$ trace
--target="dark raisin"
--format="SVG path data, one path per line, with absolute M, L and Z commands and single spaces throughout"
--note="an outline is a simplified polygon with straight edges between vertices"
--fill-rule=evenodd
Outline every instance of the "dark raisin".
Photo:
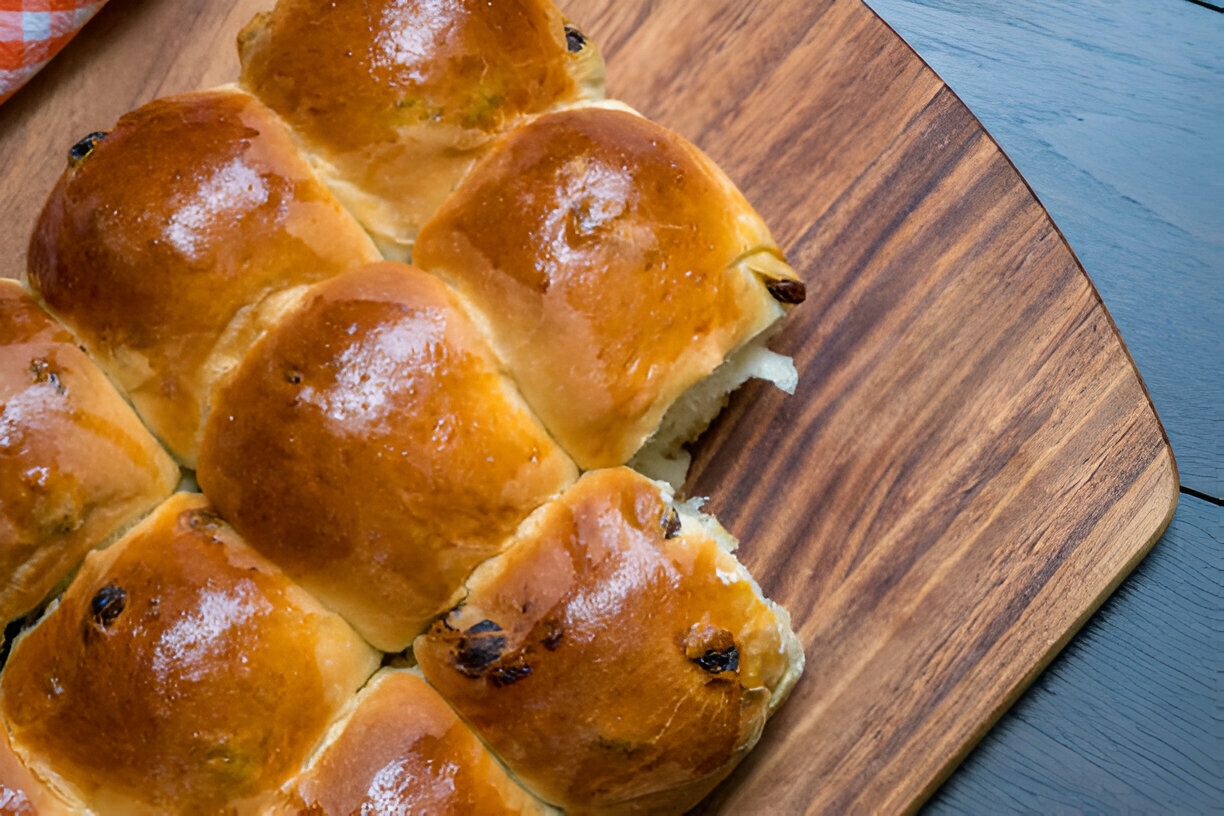
M 661 523 L 664 533 L 665 539 L 672 539 L 676 537 L 680 534 L 682 526 L 680 517 L 678 511 L 673 507 L 667 507 L 664 512 Z
M 296 371 L 291 371 L 286 376 L 286 381 L 291 384 L 296 385 L 300 384 L 302 381 L 302 375 Z
M 455 664 L 459 671 L 469 677 L 479 676 L 490 666 L 500 658 L 506 647 L 507 641 L 500 627 L 492 621 L 484 620 L 467 629 L 459 640 L 455 657 Z
M 565 25 L 565 31 L 567 48 L 570 53 L 580 53 L 585 47 L 587 42 L 587 38 L 579 29 L 572 25 Z
M 59 377 L 57 371 L 53 370 L 51 364 L 47 360 L 39 359 L 35 359 L 31 363 L 28 369 L 32 377 L 35 384 L 49 384 L 61 395 L 66 394 L 66 390 Z
M 125 609 L 127 597 L 127 593 L 122 587 L 112 584 L 104 587 L 97 592 L 91 602 L 91 611 L 94 621 L 104 629 L 109 628 Z
M 737 648 L 733 646 L 725 651 L 709 650 L 692 661 L 704 670 L 712 674 L 719 674 L 737 671 L 739 666 L 739 653 Z
M 731 632 L 706 624 L 695 624 L 680 641 L 685 657 L 707 672 L 718 675 L 739 670 L 739 653 Z
M 71 147 L 68 153 L 69 165 L 74 168 L 80 165 L 93 151 L 98 143 L 104 139 L 108 134 L 105 130 L 91 133 L 83 138 Z
M 499 625 L 492 621 L 486 619 L 474 625 L 466 630 L 464 634 L 475 635 L 503 631 Z
M 806 298 L 806 287 L 802 281 L 791 279 L 776 279 L 766 281 L 766 287 L 771 296 L 777 301 L 784 304 L 793 305 L 802 303 Z
M 532 671 L 530 666 L 520 660 L 509 665 L 496 667 L 488 673 L 490 681 L 495 687 L 502 688 L 513 684 L 531 675 Z
M 542 641 L 542 645 L 549 651 L 555 651 L 560 645 L 563 639 L 564 633 L 561 622 L 551 619 L 545 623 L 545 635 Z

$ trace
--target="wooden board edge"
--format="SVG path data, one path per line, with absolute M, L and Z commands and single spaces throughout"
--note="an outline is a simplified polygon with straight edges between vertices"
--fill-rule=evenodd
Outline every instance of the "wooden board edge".
M 1035 664 L 1004 697 L 1000 704 L 985 717 L 958 752 L 953 755 L 931 780 L 902 811 L 907 816 L 915 814 L 949 778 L 1013 705 L 1017 702 L 1126 579 L 1150 553 L 1170 525 L 1180 501 L 1180 486 L 1172 449 L 1165 436 L 1164 441 L 1164 461 L 1154 464 L 1154 477 L 1160 481 L 1167 481 L 1170 489 L 1165 499 L 1166 509 L 1162 520 L 1144 542 L 1059 638 L 1054 641 Z M 1164 430 L 1153 409 L 1152 416 L 1163 434 Z

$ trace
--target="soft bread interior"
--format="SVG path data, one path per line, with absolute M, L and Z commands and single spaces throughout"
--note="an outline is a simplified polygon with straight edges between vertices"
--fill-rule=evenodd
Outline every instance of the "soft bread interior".
M 767 335 L 759 335 L 729 358 L 711 374 L 688 389 L 670 407 L 653 435 L 629 462 L 629 466 L 652 479 L 666 483 L 677 491 L 683 486 L 692 457 L 683 446 L 699 437 L 726 405 L 732 393 L 750 379 L 755 378 L 769 381 L 788 394 L 793 394 L 798 383 L 798 373 L 791 358 L 772 351 L 765 347 Z

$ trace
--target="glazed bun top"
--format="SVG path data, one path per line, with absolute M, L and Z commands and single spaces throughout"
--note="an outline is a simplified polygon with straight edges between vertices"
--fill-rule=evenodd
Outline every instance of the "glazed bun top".
M 550 0 L 377 0 L 343 3 L 322 0 L 281 0 L 272 12 L 257 16 L 239 38 L 243 85 L 288 121 L 345 203 L 371 231 L 388 257 L 406 261 L 417 229 L 449 193 L 475 157 L 493 136 L 518 124 L 524 117 L 587 98 L 602 98 L 603 64 L 595 46 L 566 21 Z
M 122 117 L 109 134 L 95 134 L 75 146 L 70 164 L 53 191 L 37 223 L 29 252 L 28 280 L 32 288 L 73 331 L 134 404 L 148 425 L 183 463 L 193 467 L 200 424 L 212 384 L 238 357 L 296 288 L 377 258 L 377 251 L 355 221 L 344 212 L 301 157 L 286 130 L 257 99 L 234 89 L 217 89 L 158 100 Z
M 457 600 L 465 577 L 481 562 L 498 551 L 524 517 L 576 478 L 576 468 L 528 412 L 455 295 L 439 280 L 407 265 L 386 262 L 358 269 L 318 285 L 250 353 L 219 393 L 207 427 L 198 476 L 202 488 L 253 546 L 347 618 L 373 644 L 391 653 L 404 649 L 429 621 Z
M 43 311 L 17 282 L 0 279 L 0 576 L 0 622 L 6 622 L 33 609 L 76 567 L 87 551 L 103 543 L 169 495 L 180 478 L 177 467 L 93 363 L 80 351 L 70 333 Z
M 90 807 L 102 813 L 216 813 L 232 805 L 238 813 L 251 812 L 303 763 L 329 723 L 377 667 L 377 656 L 349 627 L 244 544 L 199 495 L 178 494 L 111 548 L 91 554 L 58 605 L 15 645 L 0 682 L 0 704 L 16 747 L 39 777 L 62 780 Z
M 784 306 L 802 297 L 802 285 L 784 262 L 765 225 L 726 177 L 704 155 L 680 137 L 625 109 L 588 107 L 543 116 L 502 138 L 419 235 L 415 265 L 443 276 L 488 316 L 496 346 L 543 423 L 584 470 L 624 464 L 646 441 L 677 396 L 710 373 L 729 355 L 784 314 Z
M 519 787 L 446 703 L 419 676 L 405 671 L 386 670 L 375 676 L 359 695 L 348 716 L 307 770 L 288 785 L 291 803 L 288 813 L 316 812 L 324 814 L 395 813 L 442 814 L 449 816 L 535 816 L 546 812 L 536 800 Z
M 625 468 L 586 473 L 574 487 L 527 519 L 507 551 L 481 566 L 468 582 L 464 602 L 414 643 L 414 652 L 427 679 L 531 790 L 547 802 L 582 813 L 681 813 L 696 804 L 755 743 L 775 699 L 785 696 L 804 659 L 786 618 L 764 599 L 746 571 L 718 543 L 727 533 L 681 514 L 658 485 Z

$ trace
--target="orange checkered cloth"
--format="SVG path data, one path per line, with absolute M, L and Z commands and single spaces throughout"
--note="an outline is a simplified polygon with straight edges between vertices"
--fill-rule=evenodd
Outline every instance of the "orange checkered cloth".
M 0 0 L 0 104 L 8 99 L 31 77 L 56 55 L 90 18 L 105 4 L 106 0 Z

